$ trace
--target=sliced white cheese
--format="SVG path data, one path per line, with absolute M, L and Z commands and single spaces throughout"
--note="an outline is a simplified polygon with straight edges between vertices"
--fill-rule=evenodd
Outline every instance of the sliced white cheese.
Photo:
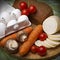
M 48 34 L 49 37 L 58 38 L 60 38 L 60 32 L 53 34 Z
M 60 38 L 58 37 L 54 37 L 48 36 L 48 38 L 54 41 L 60 41 Z
M 37 40 L 35 43 L 36 46 L 40 47 L 41 46 L 46 46 L 44 47 L 49 48 L 56 47 L 50 44 L 49 43 L 47 40 L 43 41 Z
M 51 46 L 49 46 L 49 44 L 45 41 L 43 41 L 42 44 L 44 46 L 47 48 L 51 48 Z
M 58 46 L 60 43 L 60 42 L 53 41 L 47 38 L 48 39 L 46 39 L 48 43 L 54 46 Z
M 51 47 L 49 48 L 53 48 L 57 46 L 52 44 L 47 40 L 49 39 L 46 40 L 47 44 Z
M 57 16 L 52 16 L 48 17 L 45 21 L 44 19 L 43 26 L 43 30 L 48 34 L 53 34 L 60 30 L 60 18 Z
M 45 41 L 43 41 L 37 40 L 35 43 L 36 46 L 40 47 L 41 46 L 45 46 L 47 48 L 54 48 L 60 44 L 60 42 L 52 41 L 51 40 L 47 38 Z
M 35 40 L 35 45 L 39 47 L 42 46 L 42 41 L 38 40 L 36 42 Z

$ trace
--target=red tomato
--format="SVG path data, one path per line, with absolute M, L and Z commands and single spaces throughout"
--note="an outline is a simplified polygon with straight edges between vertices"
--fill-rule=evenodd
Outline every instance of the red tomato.
M 27 9 L 23 9 L 25 10 L 22 10 L 21 14 L 23 15 L 27 15 L 28 17 L 29 13 L 29 10 Z
M 20 2 L 19 4 L 19 8 L 22 10 L 27 8 L 27 3 L 25 2 Z
M 36 7 L 33 5 L 32 4 L 29 8 L 30 13 L 35 13 L 36 11 Z
M 41 46 L 37 48 L 37 53 L 41 56 L 45 56 L 47 52 L 47 49 L 43 46 Z
M 38 46 L 33 45 L 31 48 L 31 52 L 34 53 L 36 53 L 37 47 Z
M 45 33 L 43 33 L 39 35 L 39 39 L 42 41 L 46 40 L 47 36 L 47 34 Z

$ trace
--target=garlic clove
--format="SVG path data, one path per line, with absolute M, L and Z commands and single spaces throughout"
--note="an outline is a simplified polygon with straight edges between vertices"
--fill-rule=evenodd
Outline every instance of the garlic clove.
M 42 46 L 42 41 L 38 40 L 36 42 L 35 40 L 35 45 L 39 47 Z
M 14 9 L 11 13 L 11 15 L 15 16 L 17 19 L 21 16 L 21 11 L 18 9 Z
M 29 20 L 27 16 L 25 15 L 21 15 L 18 19 L 17 23 L 18 21 L 18 23 L 21 22 L 26 21 L 24 20 Z
M 9 27 L 18 23 L 17 22 L 16 20 L 12 20 L 8 22 L 7 27 Z

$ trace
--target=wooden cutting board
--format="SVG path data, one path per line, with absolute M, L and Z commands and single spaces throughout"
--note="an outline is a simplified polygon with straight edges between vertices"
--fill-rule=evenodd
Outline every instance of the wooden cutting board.
M 60 53 L 60 46 L 57 47 L 53 49 L 48 49 L 47 51 L 47 55 L 42 57 L 37 54 L 33 54 L 30 52 L 25 56 L 24 57 L 24 58 L 31 59 L 45 59 L 50 58 Z M 16 8 L 18 8 L 18 3 L 19 5 L 20 0 L 15 0 L 14 4 L 12 5 Z M 32 22 L 32 26 L 35 27 L 36 25 L 36 23 L 39 24 L 38 22 L 33 21 L 34 22 L 30 21 Z M 28 3 L 30 3 L 29 1 Z M 32 20 L 32 18 L 30 19 Z M 34 1 L 35 1 L 36 0 L 34 0 Z

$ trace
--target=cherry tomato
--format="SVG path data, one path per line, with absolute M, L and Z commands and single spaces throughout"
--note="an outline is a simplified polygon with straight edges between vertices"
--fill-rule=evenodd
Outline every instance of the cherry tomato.
M 37 53 L 41 56 L 45 56 L 47 52 L 47 49 L 43 46 L 41 46 L 37 48 Z
M 39 39 L 42 41 L 46 40 L 47 36 L 47 34 L 45 33 L 43 33 L 39 35 Z
M 34 53 L 36 53 L 37 47 L 38 46 L 33 45 L 31 48 L 31 52 Z
M 33 5 L 32 4 L 29 8 L 30 13 L 35 13 L 36 11 L 36 7 Z
M 22 10 L 21 14 L 23 15 L 27 15 L 28 17 L 29 13 L 29 9 L 26 9 Z
M 27 8 L 27 3 L 25 2 L 20 2 L 19 4 L 19 8 L 22 10 Z

